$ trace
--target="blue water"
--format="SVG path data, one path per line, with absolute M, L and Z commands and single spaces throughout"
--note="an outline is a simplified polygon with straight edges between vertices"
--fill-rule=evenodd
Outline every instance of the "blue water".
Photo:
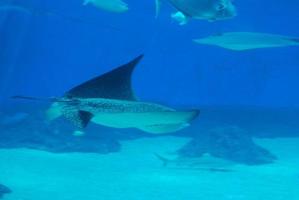
M 266 49 L 237 53 L 214 47 L 195 45 L 192 39 L 227 31 L 247 31 L 264 32 L 294 36 L 299 36 L 297 26 L 299 18 L 297 12 L 298 1 L 293 1 L 275 3 L 266 1 L 235 2 L 238 10 L 238 16 L 234 19 L 211 23 L 206 21 L 194 20 L 187 25 L 182 27 L 170 19 L 171 6 L 163 4 L 161 14 L 158 20 L 154 18 L 154 3 L 150 1 L 143 2 L 137 1 L 128 2 L 131 8 L 130 12 L 121 15 L 103 12 L 93 7 L 82 7 L 80 1 L 33 1 L 20 2 L 31 8 L 52 11 L 63 16 L 69 16 L 80 19 L 72 21 L 57 15 L 50 15 L 36 14 L 32 16 L 14 12 L 1 12 L 1 42 L 2 46 L 1 85 L 1 99 L 17 93 L 47 96 L 55 96 L 60 95 L 72 86 L 121 64 L 140 54 L 145 53 L 145 58 L 134 75 L 134 87 L 139 97 L 173 104 L 206 105 L 251 105 L 274 106 L 298 106 L 298 95 L 295 91 L 298 80 L 296 75 L 298 71 L 298 47 Z
M 278 1 L 264 0 L 234 1 L 238 14 L 234 19 L 212 22 L 201 20 L 190 20 L 187 25 L 181 26 L 169 17 L 173 9 L 167 2 L 163 3 L 159 17 L 155 19 L 155 7 L 154 0 L 143 1 L 126 0 L 130 8 L 128 12 L 121 14 L 102 11 L 93 6 L 83 6 L 81 0 L 25 0 L 0 0 L 0 168 L 4 173 L 0 175 L 0 183 L 9 187 L 13 192 L 4 198 L 11 199 L 37 199 L 40 194 L 42 199 L 73 199 L 78 198 L 95 199 L 196 199 L 200 198 L 219 199 L 255 200 L 272 198 L 294 200 L 299 199 L 299 191 L 295 186 L 298 182 L 298 166 L 299 162 L 297 158 L 299 129 L 298 123 L 299 99 L 298 87 L 299 83 L 299 47 L 271 48 L 237 52 L 213 46 L 199 45 L 192 42 L 193 39 L 220 33 L 237 31 L 260 32 L 299 37 L 299 4 L 298 0 Z M 83 138 L 75 138 L 71 135 L 72 125 L 66 121 L 60 120 L 51 125 L 46 123 L 43 114 L 49 104 L 45 102 L 15 101 L 9 98 L 14 95 L 26 95 L 40 97 L 58 97 L 71 88 L 91 78 L 99 75 L 129 61 L 140 54 L 146 55 L 133 73 L 133 87 L 138 98 L 145 101 L 160 103 L 176 108 L 199 108 L 202 112 L 189 128 L 164 137 L 152 136 L 136 130 L 121 130 L 91 125 Z M 152 156 L 157 151 L 165 154 L 175 151 L 188 144 L 185 138 L 206 139 L 205 135 L 220 127 L 238 127 L 243 130 L 240 137 L 246 133 L 256 143 L 276 157 L 274 164 L 265 164 L 256 168 L 249 166 L 235 169 L 239 172 L 234 175 L 193 170 L 173 171 L 163 168 L 158 160 Z M 25 10 L 1 10 L 2 5 L 17 5 Z M 73 191 L 63 188 L 64 183 L 70 187 L 75 175 L 79 175 Z M 128 174 L 135 165 L 139 172 L 128 177 L 117 178 L 123 174 Z M 195 181 L 204 192 L 198 191 L 187 184 Z M 224 183 L 215 184 L 212 180 L 223 178 Z M 228 128 L 228 141 L 235 138 Z M 74 191 L 81 186 L 90 190 L 79 190 L 77 195 Z M 111 152 L 115 152 L 110 159 L 104 155 Z M 49 164 L 53 170 L 42 171 Z M 25 162 L 32 159 L 33 168 Z M 114 167 L 111 172 L 107 166 L 101 167 L 106 164 Z M 60 169 L 64 172 L 65 176 L 54 170 Z M 259 189 L 253 189 L 254 184 L 260 184 Z M 285 180 L 285 184 L 279 184 L 280 179 Z M 58 184 L 47 185 L 52 180 Z M 112 185 L 104 185 L 105 181 L 109 181 Z M 123 195 L 114 194 L 114 189 Z M 70 194 L 63 198 L 59 194 Z M 205 181 L 198 183 L 201 176 Z M 103 176 L 103 183 L 97 181 Z M 123 163 L 115 168 L 118 161 Z M 98 191 L 96 186 L 105 188 Z M 141 186 L 135 191 L 131 188 Z M 126 181 L 130 182 L 129 186 L 125 186 Z M 143 155 L 137 153 L 139 148 Z M 46 179 L 39 178 L 44 174 Z M 134 196 L 134 191 L 140 195 Z M 71 167 L 79 163 L 78 167 Z M 262 179 L 266 181 L 256 182 Z

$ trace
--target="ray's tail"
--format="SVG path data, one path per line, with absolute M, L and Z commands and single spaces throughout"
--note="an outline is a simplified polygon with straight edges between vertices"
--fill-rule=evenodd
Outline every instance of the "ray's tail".
M 13 99 L 21 99 L 25 100 L 38 101 L 42 101 L 53 102 L 57 101 L 57 98 L 41 98 L 37 97 L 25 96 L 18 95 L 10 97 Z
M 11 96 L 12 99 L 16 99 L 31 100 L 43 100 L 40 98 L 32 97 L 28 96 L 24 96 L 16 95 L 15 96 Z
M 77 101 L 74 99 L 59 98 L 53 97 L 44 97 L 46 98 L 39 97 L 25 96 L 19 95 L 15 95 L 17 96 L 11 96 L 12 99 L 23 100 L 36 101 L 40 101 L 53 103 L 57 102 L 70 103 Z

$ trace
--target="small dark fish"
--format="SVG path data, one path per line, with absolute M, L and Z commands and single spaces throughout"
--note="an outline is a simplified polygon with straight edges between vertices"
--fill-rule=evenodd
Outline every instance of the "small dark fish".
M 0 199 L 3 198 L 4 195 L 7 194 L 12 193 L 12 191 L 7 187 L 1 184 L 0 185 Z

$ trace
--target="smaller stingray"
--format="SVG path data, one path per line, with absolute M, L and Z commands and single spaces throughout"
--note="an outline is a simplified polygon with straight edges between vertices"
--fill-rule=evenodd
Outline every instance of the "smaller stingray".
M 282 47 L 291 46 L 295 46 L 299 45 L 299 38 L 270 34 L 265 33 L 245 32 L 229 32 L 221 34 L 207 37 L 206 38 L 196 39 L 193 41 L 199 44 L 213 45 L 232 50 L 236 51 L 240 51 L 254 49 L 265 48 Z
M 118 13 L 122 13 L 128 11 L 128 5 L 124 2 L 121 0 L 85 0 L 83 4 L 84 5 L 92 4 L 93 5 L 96 7 L 106 11 Z
M 187 23 L 188 19 L 198 19 L 211 21 L 228 19 L 233 17 L 236 16 L 236 11 L 235 7 L 232 2 L 232 0 L 166 0 L 178 11 L 171 15 L 172 18 L 179 22 L 180 25 L 183 25 Z M 161 5 L 161 0 L 156 0 L 156 16 L 158 16 Z
M 194 158 L 178 156 L 178 157 L 173 159 L 164 157 L 158 154 L 154 154 L 162 163 L 164 167 L 172 168 L 177 169 L 188 169 L 188 170 L 192 169 L 197 170 L 201 170 L 215 172 L 231 172 L 233 171 L 232 167 L 236 164 L 233 162 L 219 158 L 214 157 L 208 154 L 204 154 L 203 156 Z

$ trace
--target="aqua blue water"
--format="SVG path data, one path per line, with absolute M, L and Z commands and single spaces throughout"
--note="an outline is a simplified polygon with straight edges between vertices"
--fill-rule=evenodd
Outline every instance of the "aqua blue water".
M 299 200 L 298 180 L 299 172 L 298 164 L 299 108 L 298 78 L 299 70 L 299 46 L 259 49 L 239 52 L 213 46 L 194 44 L 193 39 L 221 33 L 241 31 L 271 33 L 299 38 L 299 0 L 277 1 L 264 0 L 234 1 L 237 11 L 237 16 L 227 20 L 211 22 L 204 20 L 192 20 L 182 27 L 169 17 L 173 9 L 169 3 L 163 2 L 159 17 L 155 18 L 155 0 L 140 1 L 126 0 L 130 11 L 120 14 L 104 11 L 93 6 L 83 6 L 81 0 L 0 0 L 0 184 L 8 186 L 13 192 L 3 199 L 22 199 L 26 200 L 47 199 L 146 199 L 234 199 L 239 200 L 280 199 Z M 141 54 L 146 55 L 133 74 L 133 87 L 139 99 L 182 109 L 201 108 L 201 115 L 186 129 L 167 136 L 153 136 L 134 129 L 123 130 L 92 125 L 87 130 L 85 138 L 77 138 L 72 135 L 73 126 L 63 119 L 49 126 L 42 115 L 49 106 L 49 102 L 37 102 L 15 101 L 9 97 L 16 95 L 25 95 L 39 97 L 60 97 L 69 89 L 91 78 L 109 71 Z M 201 141 L 209 140 L 208 154 L 212 152 L 227 159 L 234 157 L 233 161 L 242 166 L 232 167 L 236 174 L 214 172 L 209 164 L 200 167 L 209 171 L 195 169 L 189 164 L 182 169 L 164 168 L 154 154 L 159 153 L 170 156 L 186 145 L 192 137 Z M 237 148 L 251 153 L 257 151 L 251 140 L 276 157 L 274 163 L 250 166 L 255 158 L 261 156 L 255 154 L 240 160 L 238 155 L 215 153 L 227 143 L 234 143 L 234 138 L 243 138 L 242 133 L 251 137 Z M 214 146 L 214 128 L 218 134 L 222 130 L 228 137 Z M 243 130 L 235 136 L 233 131 L 226 127 L 238 127 Z M 20 10 L 1 8 L 7 5 L 17 6 Z M 198 153 L 191 147 L 188 151 L 189 156 Z M 205 134 L 213 136 L 207 139 Z

